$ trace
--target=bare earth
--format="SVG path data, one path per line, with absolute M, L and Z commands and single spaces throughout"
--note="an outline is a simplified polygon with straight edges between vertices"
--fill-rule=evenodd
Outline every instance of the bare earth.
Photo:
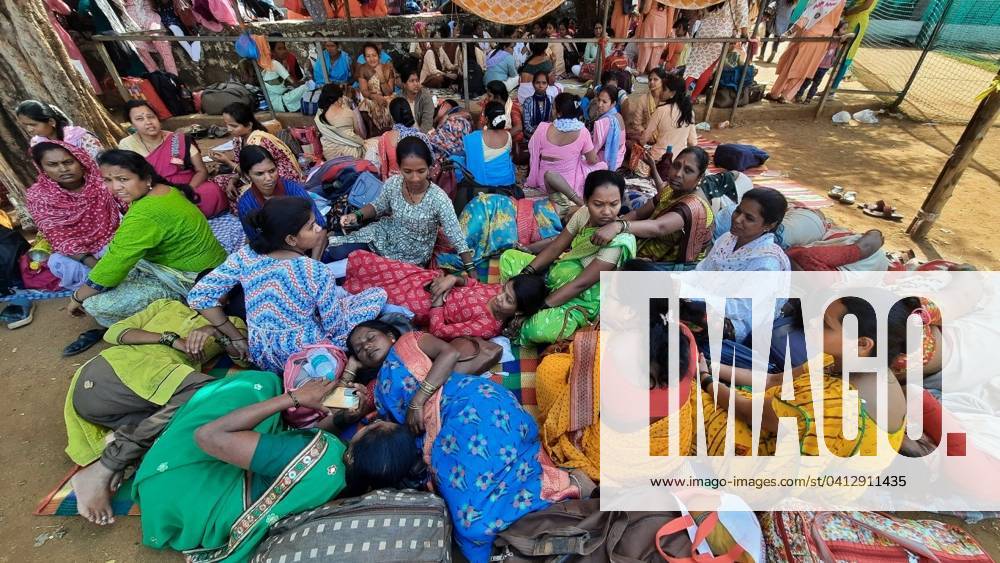
M 7 477 L 0 491 L 0 562 L 107 561 L 179 561 L 178 554 L 157 552 L 140 546 L 139 518 L 123 517 L 111 528 L 101 529 L 78 518 L 35 517 L 31 514 L 38 502 L 72 466 L 63 452 L 65 435 L 62 413 L 66 388 L 74 371 L 87 356 L 63 360 L 59 351 L 81 331 L 92 327 L 90 321 L 69 318 L 63 301 L 39 302 L 32 325 L 12 332 L 0 327 L 0 454 Z M 876 126 L 835 127 L 825 119 L 819 122 L 781 121 L 710 132 L 707 136 L 715 140 L 754 143 L 772 154 L 769 166 L 823 192 L 835 184 L 859 191 L 859 201 L 889 200 L 908 218 L 901 224 L 869 218 L 858 210 L 839 205 L 826 211 L 834 220 L 857 229 L 880 228 L 886 235 L 889 249 L 918 248 L 902 233 L 961 133 L 961 127 L 923 125 L 886 119 Z M 986 270 L 1000 267 L 1000 231 L 996 230 L 1000 212 L 993 204 L 1000 181 L 1000 131 L 995 127 L 981 146 L 973 167 L 967 172 L 931 236 L 931 243 L 924 250 L 958 261 L 969 261 Z M 968 526 L 994 557 L 1000 557 L 1000 531 L 995 520 Z M 36 536 L 62 528 L 66 535 L 33 548 Z

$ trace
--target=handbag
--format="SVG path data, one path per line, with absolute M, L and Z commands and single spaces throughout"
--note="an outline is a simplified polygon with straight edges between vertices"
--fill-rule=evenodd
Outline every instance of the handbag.
M 256 43 L 249 32 L 243 32 L 237 39 L 235 42 L 235 49 L 237 54 L 242 58 L 255 60 L 259 58 L 260 54 Z
M 317 88 L 305 93 L 301 101 L 301 112 L 303 115 L 310 116 L 316 115 L 318 111 L 318 104 L 322 88 Z
M 285 364 L 283 372 L 283 381 L 284 389 L 288 392 L 294 391 L 311 378 L 305 370 L 305 365 L 309 363 L 308 353 L 312 350 L 322 350 L 328 353 L 336 359 L 337 363 L 335 367 L 336 378 L 340 379 L 347 362 L 347 358 L 344 352 L 331 344 L 320 344 L 306 346 L 289 357 Z M 283 418 L 292 428 L 307 428 L 311 427 L 326 415 L 318 411 L 305 406 L 287 408 L 282 414 Z
M 767 512 L 760 517 L 768 551 L 767 556 L 769 562 L 775 563 L 824 562 L 847 560 L 857 563 L 879 563 L 887 561 L 907 561 L 916 556 L 922 561 L 984 563 L 994 561 L 974 538 L 962 529 L 935 520 L 901 520 L 886 514 L 874 512 L 823 512 L 798 511 L 794 512 Z

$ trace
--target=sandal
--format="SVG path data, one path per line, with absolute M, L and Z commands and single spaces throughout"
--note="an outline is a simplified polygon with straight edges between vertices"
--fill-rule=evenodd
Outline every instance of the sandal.
M 843 193 L 843 194 L 840 198 L 840 202 L 849 205 L 855 203 L 857 194 L 857 192 L 853 191 L 848 191 Z
M 842 186 L 836 185 L 828 191 L 828 196 L 836 200 L 840 200 L 844 194 L 845 190 Z
M 207 136 L 210 138 L 223 138 L 229 135 L 228 128 L 222 126 L 216 125 L 212 125 L 207 131 Z
M 107 329 L 101 328 L 88 330 L 80 334 L 76 340 L 64 348 L 62 355 L 67 357 L 79 354 L 89 349 L 102 339 Z
M 904 217 L 903 215 L 896 212 L 896 208 L 887 204 L 884 200 L 879 200 L 873 204 L 860 204 L 859 207 L 866 215 L 882 219 L 896 221 L 901 221 Z
M 13 330 L 28 325 L 33 321 L 34 303 L 23 297 L 21 297 L 12 301 L 0 314 L 0 321 L 6 323 L 8 329 Z

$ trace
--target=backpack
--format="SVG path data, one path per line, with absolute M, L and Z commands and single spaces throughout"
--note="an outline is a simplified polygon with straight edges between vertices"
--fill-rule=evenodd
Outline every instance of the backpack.
M 322 560 L 355 563 L 379 561 L 435 562 L 451 562 L 452 527 L 444 500 L 431 493 L 408 490 L 381 489 L 358 497 L 334 500 L 316 509 L 287 517 L 275 523 L 250 559 L 251 563 L 305 560 L 304 554 L 315 553 L 324 555 Z
M 29 250 L 29 244 L 19 232 L 0 224 L 0 296 L 12 294 L 14 288 L 22 286 L 21 274 L 18 262 L 20 256 Z
M 221 115 L 224 108 L 230 104 L 237 102 L 245 104 L 255 109 L 257 105 L 257 101 L 247 88 L 237 81 L 229 81 L 210 85 L 203 89 L 201 97 L 201 107 L 202 113 L 213 115 Z
M 347 364 L 347 358 L 343 351 L 331 344 L 320 343 L 306 346 L 289 357 L 285 364 L 283 372 L 283 384 L 286 392 L 294 391 L 311 378 L 303 370 L 303 365 L 308 363 L 308 351 L 315 349 L 323 349 L 334 357 L 337 361 L 336 371 L 338 380 Z M 309 428 L 325 416 L 318 411 L 307 407 L 291 407 L 283 412 L 283 417 L 289 426 L 296 428 Z
M 822 512 L 797 511 L 793 512 L 767 512 L 760 517 L 768 548 L 767 559 L 773 563 L 792 563 L 848 560 L 857 563 L 878 563 L 888 561 L 926 561 L 984 563 L 993 561 L 972 536 L 961 529 L 935 520 L 901 520 L 884 513 L 868 512 Z
M 735 170 L 742 171 L 763 165 L 769 157 L 768 153 L 752 145 L 738 144 L 732 144 L 728 143 L 719 145 L 716 149 L 713 159 L 715 166 L 729 170 Z
M 176 75 L 162 71 L 155 71 L 144 75 L 151 84 L 159 96 L 163 103 L 173 116 L 184 115 L 194 113 L 195 109 L 192 93 Z

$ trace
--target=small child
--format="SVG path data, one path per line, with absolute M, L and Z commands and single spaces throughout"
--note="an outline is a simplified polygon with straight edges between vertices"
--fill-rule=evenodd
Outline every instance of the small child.
M 805 80 L 795 96 L 794 101 L 797 103 L 810 103 L 812 99 L 816 94 L 820 84 L 828 71 L 833 66 L 837 51 L 840 44 L 835 42 L 830 44 L 816 72 L 812 78 Z M 840 35 L 846 31 L 846 22 L 842 21 L 833 34 Z M 808 93 L 803 101 L 802 97 L 808 87 Z

